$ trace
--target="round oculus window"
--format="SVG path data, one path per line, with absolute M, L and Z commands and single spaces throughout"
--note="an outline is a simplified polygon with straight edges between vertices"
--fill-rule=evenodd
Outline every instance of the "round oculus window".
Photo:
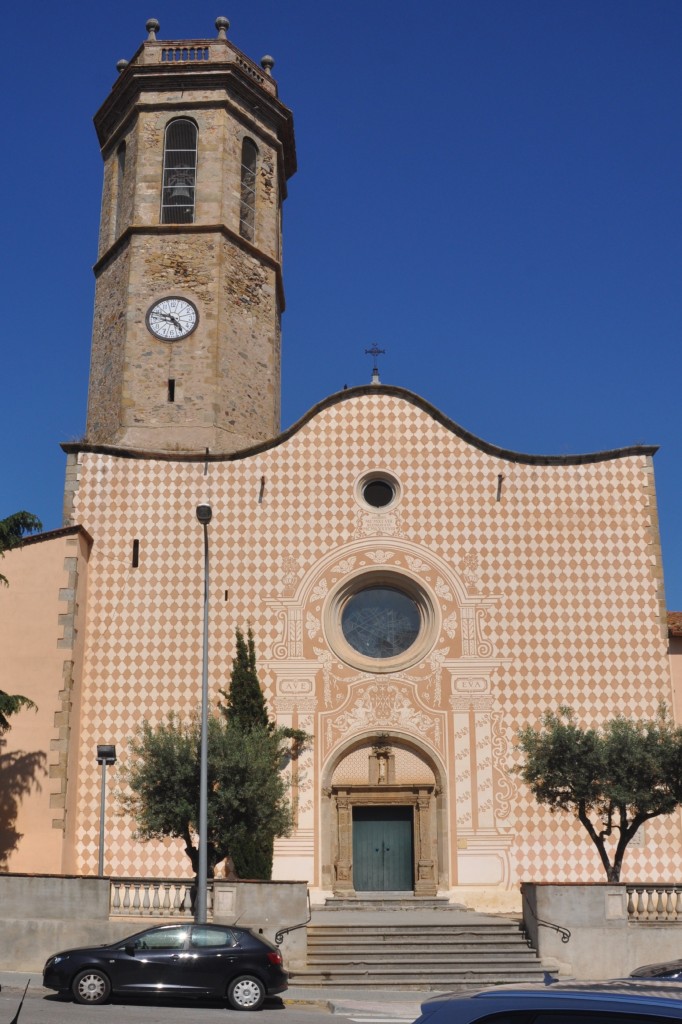
M 355 651 L 366 657 L 380 659 L 393 658 L 407 651 L 417 639 L 422 625 L 419 608 L 413 599 L 406 594 L 392 587 L 376 586 L 361 590 L 352 595 L 344 605 L 341 616 L 341 630 L 346 641 Z
M 338 657 L 346 663 L 367 672 L 386 673 L 409 668 L 428 654 L 437 639 L 440 622 L 437 602 L 429 589 L 408 574 L 396 569 L 378 568 L 361 571 L 343 580 L 328 594 L 323 615 L 324 630 L 327 641 Z
M 362 493 L 364 500 L 370 505 L 376 508 L 382 508 L 390 504 L 395 495 L 395 489 L 389 482 L 383 479 L 372 479 L 363 486 Z

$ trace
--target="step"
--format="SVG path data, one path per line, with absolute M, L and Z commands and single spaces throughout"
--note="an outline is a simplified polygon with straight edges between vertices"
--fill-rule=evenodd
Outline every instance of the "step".
M 336 953 L 330 952 L 325 953 L 309 949 L 306 961 L 309 966 L 315 964 L 331 964 L 335 966 L 350 963 L 384 964 L 388 962 L 394 962 L 386 952 L 369 953 L 352 950 L 340 950 Z M 477 965 L 481 963 L 506 965 L 515 964 L 524 965 L 528 964 L 537 965 L 537 959 L 530 949 L 527 954 L 509 951 L 497 952 L 483 959 L 474 953 L 457 956 L 457 965 Z M 432 955 L 416 949 L 410 956 L 410 965 L 417 965 L 439 963 L 450 965 L 453 961 L 452 955 L 447 951 Z
M 374 899 L 363 897 L 348 899 L 327 900 L 321 910 L 332 913 L 336 911 L 355 910 L 388 911 L 403 910 L 407 911 L 430 910 L 442 910 L 447 911 L 453 909 L 464 911 L 468 909 L 464 906 L 451 904 L 447 898 L 429 897 L 389 897 L 388 898 Z
M 326 973 L 290 974 L 290 983 L 298 987 L 320 987 L 341 985 L 345 988 L 364 988 L 375 989 L 388 988 L 395 991 L 426 990 L 433 991 L 448 991 L 470 989 L 477 989 L 505 984 L 514 984 L 543 981 L 546 973 L 540 970 L 534 974 L 511 974 L 503 976 L 497 973 L 482 973 L 475 976 L 464 977 L 446 973 L 432 975 L 398 976 L 390 979 L 372 974 L 338 976 Z
M 521 928 L 517 922 L 499 923 L 490 925 L 472 924 L 429 924 L 413 925 L 389 923 L 384 924 L 341 923 L 337 925 L 325 923 L 309 923 L 308 933 L 336 935 L 350 932 L 359 936 L 406 935 L 417 937 L 451 935 L 477 935 L 483 937 L 494 935 L 522 935 Z
M 457 929 L 437 928 L 427 931 L 400 929 L 377 928 L 372 930 L 355 929 L 350 926 L 331 929 L 308 926 L 308 934 L 324 941 L 349 936 L 356 938 L 358 942 L 371 943 L 384 940 L 398 943 L 433 942 L 441 941 L 466 942 L 483 945 L 487 943 L 504 942 L 525 941 L 521 930 L 498 930 L 478 931 L 467 929 Z
M 449 964 L 445 966 L 425 964 L 421 965 L 386 963 L 371 964 L 374 977 L 388 977 L 395 976 L 399 978 L 412 974 L 429 975 L 434 973 L 447 974 L 451 976 L 473 976 L 483 973 L 495 973 L 499 975 L 514 974 L 530 974 L 543 973 L 539 960 L 531 963 L 519 963 L 513 962 L 506 964 L 497 962 L 490 964 L 473 962 L 465 965 Z M 324 968 L 320 973 L 331 973 L 338 978 L 348 974 L 367 973 L 358 969 L 358 964 L 351 962 L 345 964 L 340 962 Z M 313 965 L 308 965 L 306 970 Z

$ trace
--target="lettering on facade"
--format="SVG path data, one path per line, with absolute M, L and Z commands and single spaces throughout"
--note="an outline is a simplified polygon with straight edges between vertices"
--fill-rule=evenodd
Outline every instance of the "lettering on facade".
M 489 691 L 489 680 L 483 677 L 463 677 L 452 680 L 452 687 L 453 693 L 483 693 Z
M 313 684 L 312 680 L 304 679 L 282 679 L 277 681 L 277 692 L 284 695 L 309 694 L 313 692 Z

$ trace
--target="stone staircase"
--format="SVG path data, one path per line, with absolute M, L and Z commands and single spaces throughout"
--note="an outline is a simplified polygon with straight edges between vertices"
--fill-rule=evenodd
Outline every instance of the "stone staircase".
M 290 970 L 290 984 L 294 986 L 410 990 L 445 990 L 475 988 L 508 983 L 544 981 L 546 972 L 535 951 L 527 945 L 518 921 L 455 907 L 445 901 L 413 902 L 409 909 L 398 901 L 391 910 L 385 901 L 380 909 L 369 900 L 361 900 L 351 911 L 347 906 L 315 910 L 307 930 L 307 960 L 305 968 Z

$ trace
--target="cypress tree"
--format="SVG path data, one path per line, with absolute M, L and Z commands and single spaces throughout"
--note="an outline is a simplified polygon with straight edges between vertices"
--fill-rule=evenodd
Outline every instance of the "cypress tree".
M 224 710 L 228 723 L 244 731 L 249 731 L 255 728 L 262 728 L 272 732 L 273 725 L 268 716 L 265 701 L 258 677 L 256 665 L 255 645 L 252 631 L 249 627 L 246 641 L 241 630 L 236 628 L 236 653 L 234 658 L 229 691 L 220 691 L 227 701 Z

